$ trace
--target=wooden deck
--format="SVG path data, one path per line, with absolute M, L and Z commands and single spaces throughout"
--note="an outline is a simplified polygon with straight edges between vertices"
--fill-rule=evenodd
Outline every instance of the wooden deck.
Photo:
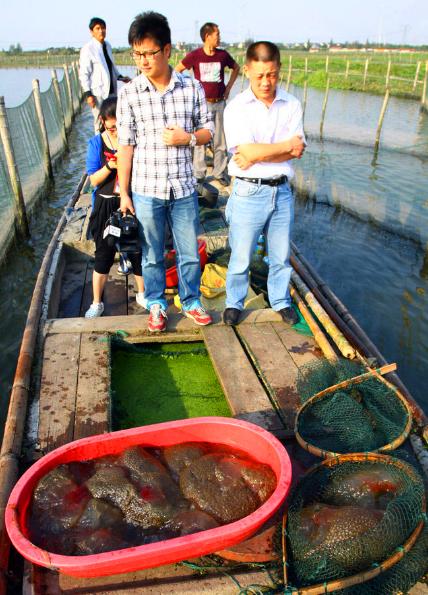
M 269 309 L 248 311 L 239 327 L 233 328 L 223 325 L 219 312 L 214 312 L 214 324 L 203 329 L 171 308 L 167 332 L 153 337 L 147 330 L 147 313 L 135 304 L 135 291 L 131 278 L 118 275 L 114 266 L 105 293 L 105 316 L 88 321 L 82 317 L 91 300 L 92 246 L 85 238 L 89 197 L 84 195 L 76 206 L 74 219 L 68 227 L 58 248 L 56 272 L 51 281 L 53 299 L 48 308 L 48 317 L 44 326 L 44 339 L 38 407 L 39 419 L 37 434 L 41 455 L 72 440 L 108 431 L 110 427 L 110 337 L 118 331 L 130 342 L 204 341 L 233 415 L 260 425 L 284 440 L 291 437 L 297 405 L 296 379 L 299 367 L 323 356 L 313 338 L 299 334 L 286 326 L 278 314 Z M 182 565 L 172 565 L 135 573 L 97 579 L 74 579 L 27 564 L 24 592 L 37 594 L 78 593 L 118 594 L 133 593 L 149 594 L 190 593 L 231 594 L 237 592 L 237 586 L 227 575 L 213 571 L 203 576 Z M 272 584 L 269 575 L 263 571 L 247 570 L 233 575 L 242 587 L 252 584 Z M 212 242 L 217 246 L 222 241 L 222 234 L 214 230 Z M 202 230 L 209 245 L 210 231 Z

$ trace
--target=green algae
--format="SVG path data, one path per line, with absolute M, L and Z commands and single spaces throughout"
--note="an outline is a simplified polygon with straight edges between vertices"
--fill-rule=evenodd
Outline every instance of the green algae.
M 112 344 L 111 384 L 112 388 L 112 424 L 114 430 L 122 429 L 166 421 L 203 416 L 223 416 L 230 417 L 231 413 L 203 342 L 131 345 L 116 339 Z

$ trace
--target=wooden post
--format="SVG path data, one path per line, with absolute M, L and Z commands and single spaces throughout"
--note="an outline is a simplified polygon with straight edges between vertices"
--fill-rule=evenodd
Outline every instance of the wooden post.
M 385 82 L 385 89 L 389 88 L 390 77 L 391 65 L 391 59 L 388 60 L 387 72 Z
M 4 97 L 0 95 L 0 135 L 2 142 L 6 160 L 9 175 L 14 197 L 15 225 L 17 234 L 25 238 L 30 236 L 29 228 L 22 188 L 18 170 L 14 154 L 5 105 Z
M 63 141 L 64 147 L 68 149 L 68 145 L 66 133 L 66 128 L 64 115 L 61 102 L 61 98 L 60 93 L 58 81 L 55 69 L 51 69 L 52 82 L 57 103 L 58 112 L 60 117 L 61 134 Z
M 369 60 L 368 57 L 365 62 L 364 72 L 363 79 L 363 89 L 365 89 L 367 76 Z
M 288 92 L 290 87 L 292 70 L 292 55 L 290 55 L 289 58 L 289 63 L 287 79 L 286 87 L 286 91 Z
M 421 61 L 418 61 L 417 63 L 415 75 L 413 85 L 412 90 L 415 91 L 418 80 L 421 65 Z
M 386 91 L 378 122 L 375 141 L 374 150 L 375 154 L 377 154 L 379 146 L 381 131 L 382 126 L 385 114 L 386 111 L 390 92 L 388 87 Z
M 303 119 L 304 119 L 307 101 L 307 93 L 308 83 L 307 79 L 304 80 L 303 99 L 303 103 L 302 107 L 303 115 Z
M 348 80 L 349 72 L 350 61 L 348 60 L 346 60 L 345 76 L 345 80 Z
M 328 76 L 329 68 L 329 56 L 326 57 L 325 67 L 325 71 Z
M 325 94 L 322 109 L 321 119 L 320 126 L 320 137 L 322 140 L 323 136 L 323 129 L 324 123 L 327 104 L 328 100 L 329 88 L 330 79 L 331 78 L 327 77 Z
M 425 64 L 425 73 L 423 82 L 423 86 L 421 98 L 421 106 L 422 108 L 427 110 L 428 109 L 427 100 L 427 92 L 428 72 L 428 60 Z
M 45 120 L 42 108 L 40 92 L 39 81 L 38 79 L 34 79 L 32 83 L 33 89 L 33 94 L 35 103 L 36 111 L 38 118 L 42 136 L 43 142 L 44 147 L 43 148 L 44 163 L 46 174 L 49 179 L 53 179 L 53 171 L 52 167 L 49 143 Z
M 73 96 L 70 78 L 70 75 L 68 67 L 65 63 L 63 66 L 64 74 L 66 80 L 66 84 L 68 93 L 70 108 L 70 126 L 74 116 L 73 103 Z

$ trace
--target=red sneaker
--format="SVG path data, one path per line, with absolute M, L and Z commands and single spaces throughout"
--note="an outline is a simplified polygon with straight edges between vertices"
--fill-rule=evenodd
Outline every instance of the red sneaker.
M 210 315 L 206 311 L 203 306 L 199 303 L 197 306 L 189 310 L 184 310 L 182 311 L 185 316 L 191 319 L 198 325 L 204 326 L 212 323 L 212 319 Z
M 167 316 L 165 311 L 162 308 L 160 304 L 153 304 L 150 308 L 148 323 L 148 330 L 151 332 L 161 332 L 165 331 L 166 327 Z

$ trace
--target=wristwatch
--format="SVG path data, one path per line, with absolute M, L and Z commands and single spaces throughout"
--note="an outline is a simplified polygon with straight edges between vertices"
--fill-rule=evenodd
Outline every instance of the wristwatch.
M 194 133 L 190 133 L 190 135 L 189 146 L 193 148 L 194 147 L 195 147 L 197 143 L 197 139 Z

